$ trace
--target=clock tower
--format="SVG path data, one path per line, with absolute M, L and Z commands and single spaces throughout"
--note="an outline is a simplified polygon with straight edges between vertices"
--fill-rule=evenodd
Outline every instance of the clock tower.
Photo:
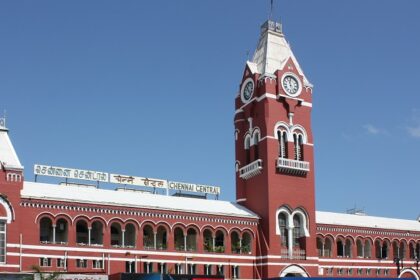
M 257 239 L 257 255 L 256 272 L 258 278 L 298 275 L 318 276 L 318 271 L 316 263 L 315 210 L 314 163 L 313 141 L 311 125 L 312 93 L 313 86 L 307 79 L 283 34 L 281 24 L 268 20 L 262 26 L 258 45 L 251 61 L 247 61 L 235 103 L 235 114 L 234 123 L 235 127 L 236 169 L 236 192 L 237 202 L 257 213 L 261 217 L 259 232 Z

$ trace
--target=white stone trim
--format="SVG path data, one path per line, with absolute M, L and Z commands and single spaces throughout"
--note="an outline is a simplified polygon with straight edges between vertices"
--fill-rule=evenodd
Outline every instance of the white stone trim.
M 253 146 L 259 144 L 255 142 L 255 137 L 257 133 L 258 135 L 258 142 L 262 141 L 261 140 L 261 133 L 259 127 L 254 127 L 252 132 L 251 141 L 251 146 Z
M 11 264 L 6 264 L 0 263 L 0 267 L 13 268 L 19 268 L 20 266 L 18 263 L 17 265 Z
M 227 265 L 246 266 L 254 266 L 254 263 L 233 262 L 203 261 L 199 261 L 189 260 L 188 263 L 197 264 Z M 28 253 L 24 253 L 20 255 L 19 253 L 8 253 L 8 255 L 13 256 L 20 256 L 28 258 L 52 258 L 50 259 L 57 258 L 63 258 L 63 255 L 55 255 Z M 178 263 L 185 260 L 185 253 L 181 260 L 165 259 L 147 259 L 147 262 L 166 263 Z M 75 259 L 92 260 L 97 260 L 103 257 L 95 256 L 87 256 L 76 255 L 72 256 L 67 256 L 66 259 L 77 260 Z M 112 261 L 131 261 L 140 263 L 141 262 L 145 262 L 144 260 L 136 259 L 132 257 L 123 258 L 119 257 L 110 257 L 109 259 Z M 19 265 L 0 265 L 0 267 L 19 267 Z M 187 256 L 190 257 L 190 255 Z
M 355 269 L 360 268 L 367 269 L 365 268 L 376 269 L 385 269 L 396 270 L 396 267 L 394 266 L 388 266 L 390 267 L 384 266 L 364 266 L 358 265 L 360 266 L 354 265 L 320 265 L 320 268 L 342 268 L 346 269 L 351 268 Z M 356 277 L 355 279 L 357 279 Z
M 306 102 L 307 101 L 302 101 L 301 105 L 305 107 L 308 107 L 312 108 L 312 103 Z
M 84 207 L 68 205 L 60 205 L 58 200 L 43 199 L 43 202 L 24 202 L 20 203 L 20 206 L 25 207 L 56 209 L 63 209 L 77 211 L 83 211 L 97 213 L 126 215 L 150 218 L 161 218 L 182 220 L 203 221 L 214 222 L 238 225 L 257 225 L 257 221 L 250 221 L 247 219 L 258 220 L 260 217 L 232 216 L 228 216 L 228 218 L 221 218 L 218 216 L 225 217 L 225 215 L 221 215 L 209 213 L 212 217 L 200 215 L 202 213 L 196 213 L 197 216 L 188 215 L 184 212 L 179 210 L 174 210 L 169 213 L 155 213 L 150 210 L 154 209 L 142 210 L 122 210 L 108 209 L 104 207 L 88 206 Z M 102 218 L 102 220 L 109 224 L 110 219 L 106 220 Z M 124 221 L 128 218 L 124 219 L 118 216 L 120 220 Z M 127 219 L 135 219 L 135 217 L 131 217 Z M 89 221 L 93 218 L 89 217 Z M 48 211 L 43 213 L 49 213 Z
M 356 259 L 352 258 L 340 257 L 342 258 L 332 259 L 319 258 L 319 262 L 323 262 L 340 263 L 372 263 L 379 264 L 377 263 L 386 264 L 393 264 L 393 261 L 391 260 L 382 260 L 378 261 L 376 258 L 366 259 Z
M 15 218 L 13 208 L 13 206 L 12 206 L 7 202 L 5 198 L 1 197 L 0 198 L 0 203 L 4 208 L 6 212 L 6 217 L 0 217 L 0 218 L 4 218 L 7 222 L 7 224 L 10 224 L 12 220 L 16 219 Z
M 222 254 L 209 254 L 189 252 L 176 252 L 154 251 L 147 250 L 123 249 L 120 248 L 116 249 L 92 248 L 82 247 L 71 247 L 40 245 L 29 245 L 23 244 L 21 247 L 23 249 L 38 250 L 55 251 L 63 252 L 61 251 L 75 252 L 84 253 L 82 252 L 97 253 L 105 253 L 120 254 L 125 255 L 127 251 L 134 255 L 164 256 L 171 257 L 181 257 L 185 258 L 185 256 L 192 257 L 199 257 L 217 259 L 227 259 L 250 260 L 256 260 L 255 256 L 238 255 Z M 21 248 L 19 244 L 8 243 L 7 246 L 9 248 Z M 9 253 L 12 254 L 20 254 L 18 253 Z M 46 254 L 40 254 L 43 256 Z
M 295 265 L 295 263 L 285 262 L 265 262 L 263 263 L 257 263 L 256 266 L 286 266 Z M 306 267 L 319 267 L 319 265 L 317 264 L 303 264 L 302 262 L 301 266 Z
M 291 273 L 298 274 L 302 277 L 307 277 L 310 275 L 301 267 L 303 266 L 297 265 L 291 265 L 283 269 L 279 275 L 280 277 L 284 277 L 288 274 Z
M 272 139 L 276 140 L 276 137 L 270 136 L 268 135 L 260 139 L 260 142 L 265 140 L 268 139 Z
M 308 142 L 308 138 L 307 133 L 305 129 L 302 125 L 296 124 L 290 127 L 291 138 L 291 141 L 293 141 L 293 134 L 302 135 L 303 137 L 303 144 L 306 144 Z
M 235 111 L 235 115 L 239 113 L 243 112 L 243 109 L 255 100 L 255 101 L 259 102 L 267 98 L 276 99 L 277 99 L 276 95 L 271 93 L 265 93 L 259 97 L 254 97 L 247 102 L 248 103 L 243 104 L 240 108 Z
M 419 276 L 417 272 L 414 269 L 410 268 L 403 268 L 400 273 L 400 275 L 398 275 L 398 278 L 402 278 L 400 277 L 405 273 L 409 273 L 413 275 L 416 279 L 417 280 L 419 280 Z

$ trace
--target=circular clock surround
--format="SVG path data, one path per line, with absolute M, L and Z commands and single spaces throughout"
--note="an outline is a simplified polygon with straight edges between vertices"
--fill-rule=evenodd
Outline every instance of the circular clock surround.
M 292 97 L 296 97 L 300 95 L 302 88 L 301 82 L 298 76 L 293 73 L 288 72 L 290 73 L 285 73 L 282 77 L 281 81 L 281 85 L 284 92 L 288 95 Z
M 246 103 L 250 101 L 252 97 L 254 92 L 255 86 L 254 82 L 252 78 L 247 78 L 243 83 L 241 89 L 241 99 L 243 103 Z

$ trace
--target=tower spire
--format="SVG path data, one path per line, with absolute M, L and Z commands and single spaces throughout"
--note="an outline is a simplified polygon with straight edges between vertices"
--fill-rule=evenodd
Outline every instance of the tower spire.
M 270 7 L 269 20 L 272 20 L 273 12 L 274 0 L 270 0 Z

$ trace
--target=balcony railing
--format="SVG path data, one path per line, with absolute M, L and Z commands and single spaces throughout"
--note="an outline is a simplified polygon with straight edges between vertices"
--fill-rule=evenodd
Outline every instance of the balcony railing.
M 305 161 L 301 161 L 284 158 L 279 157 L 277 161 L 277 167 L 281 173 L 288 173 L 294 175 L 301 175 L 299 176 L 306 175 L 310 170 L 310 163 Z
M 261 173 L 262 168 L 262 160 L 260 159 L 258 159 L 247 165 L 239 169 L 239 177 L 246 180 L 255 176 Z
M 288 249 L 281 249 L 281 258 L 287 259 L 304 260 L 306 259 L 306 251 L 301 249 L 293 249 L 291 253 L 291 255 L 289 255 L 289 253 Z

